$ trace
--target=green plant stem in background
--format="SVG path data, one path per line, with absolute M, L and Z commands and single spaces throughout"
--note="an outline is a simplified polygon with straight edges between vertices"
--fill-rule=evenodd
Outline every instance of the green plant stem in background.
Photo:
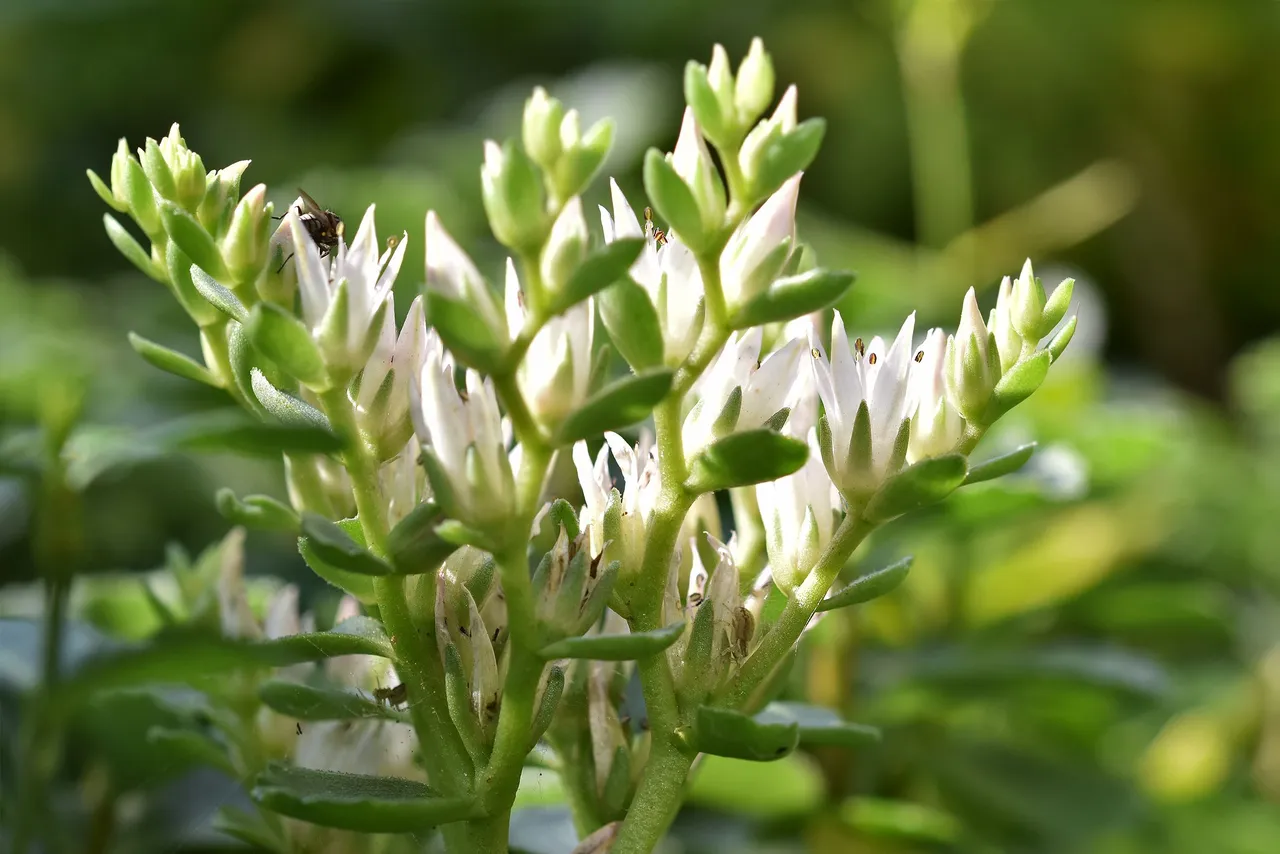
M 860 508 L 853 507 L 837 529 L 823 554 L 804 582 L 793 592 L 778 620 L 747 659 L 720 698 L 718 704 L 748 710 L 756 688 L 765 681 L 793 648 L 840 571 L 872 527 L 860 518 Z

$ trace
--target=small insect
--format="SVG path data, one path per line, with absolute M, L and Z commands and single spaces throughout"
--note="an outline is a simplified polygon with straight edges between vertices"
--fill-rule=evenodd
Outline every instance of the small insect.
M 300 722 L 296 722 L 296 734 L 300 736 L 304 733 L 303 732 Z
M 645 228 L 647 234 L 651 233 L 656 245 L 659 246 L 665 245 L 667 241 L 666 233 L 654 225 L 652 217 L 652 211 L 650 207 L 644 208 Z
M 865 346 L 862 338 L 858 337 L 854 343 L 854 349 L 859 357 L 865 356 Z
M 924 351 L 920 350 L 915 354 L 914 361 L 917 363 L 922 363 L 924 356 Z
M 378 688 L 373 692 L 375 700 L 380 703 L 384 703 L 393 708 L 399 707 L 407 702 L 407 686 L 402 683 L 390 688 Z
M 868 364 L 871 365 L 876 365 L 878 357 L 876 353 L 872 352 L 867 358 Z
M 344 224 L 340 217 L 332 211 L 323 208 L 308 194 L 299 187 L 298 191 L 303 203 L 295 207 L 302 225 L 319 250 L 320 257 L 326 257 L 337 247 L 344 233 Z M 283 262 L 280 271 L 293 256 L 292 252 Z M 274 218 L 282 219 L 284 215 Z

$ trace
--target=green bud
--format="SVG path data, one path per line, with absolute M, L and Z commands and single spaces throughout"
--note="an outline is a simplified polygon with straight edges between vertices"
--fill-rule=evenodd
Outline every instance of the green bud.
M 160 148 L 159 144 L 152 138 L 147 138 L 144 148 L 139 150 L 139 157 L 143 170 L 157 193 L 163 198 L 172 201 L 178 201 L 178 194 L 176 182 L 169 165 Z
M 129 177 L 128 168 L 129 162 L 133 159 L 128 150 L 126 138 L 120 138 L 116 152 L 113 154 L 109 178 L 112 196 L 119 202 L 124 205 L 127 211 L 130 201 Z
M 202 160 L 199 155 L 188 148 L 180 134 L 179 125 L 175 122 L 166 138 L 159 143 L 159 149 L 168 166 L 174 182 L 175 194 L 172 199 L 194 214 L 205 194 L 207 183 L 207 176 Z
M 160 221 L 160 216 L 153 186 L 139 161 L 120 149 L 113 160 L 112 175 L 113 193 L 123 192 L 123 198 L 136 222 L 154 242 L 164 234 Z M 117 166 L 120 172 L 121 190 L 116 191 L 117 177 Z M 123 138 L 120 144 L 123 148 L 124 142 Z
M 727 116 L 722 112 L 719 100 L 709 81 L 707 68 L 699 63 L 690 60 L 686 67 L 684 82 L 684 93 L 687 104 L 708 139 L 717 145 L 727 147 L 731 140 L 731 116 Z
M 495 142 L 485 142 L 485 159 L 481 170 L 483 203 L 494 235 L 504 245 L 520 253 L 530 253 L 540 248 L 550 227 L 545 207 L 545 193 L 537 168 L 521 148 L 510 141 L 500 148 Z
M 251 161 L 245 160 L 233 164 L 223 169 L 210 172 L 207 178 L 205 195 L 196 212 L 199 221 L 210 233 L 219 238 L 226 234 L 239 196 L 240 179 Z
M 576 195 L 585 189 L 602 165 L 612 146 L 615 129 L 614 120 L 606 118 L 591 126 L 572 147 L 565 150 L 551 176 L 556 200 L 563 200 Z
M 561 141 L 561 124 L 565 117 L 565 109 L 557 99 L 551 98 L 543 87 L 536 87 L 525 106 L 522 127 L 522 139 L 524 147 L 532 160 L 546 171 L 553 171 L 564 150 Z
M 262 183 L 252 188 L 236 206 L 232 215 L 230 225 L 221 247 L 222 255 L 234 281 L 241 286 L 254 282 L 266 264 L 272 227 L 272 207 L 265 203 L 266 187 Z
M 671 166 L 689 188 L 699 212 L 702 230 L 706 234 L 716 234 L 724 225 L 727 203 L 725 189 L 696 121 L 692 110 L 687 108 L 675 148 L 669 159 Z
M 765 51 L 761 38 L 753 38 L 747 54 L 740 65 L 735 85 L 735 105 L 738 120 L 744 127 L 755 121 L 764 111 L 772 100 L 775 81 L 775 76 L 771 58 Z
M 1014 281 L 1012 291 L 1011 318 L 1013 326 L 1024 339 L 1037 343 L 1043 335 L 1042 328 L 1046 297 L 1042 284 L 1034 275 L 1030 259 L 1027 259 L 1019 277 Z
M 1000 374 L 1000 357 L 994 338 L 988 331 L 977 306 L 975 293 L 972 288 L 966 294 L 960 325 L 953 341 L 949 341 L 945 359 L 947 390 L 953 405 L 967 421 L 976 421 L 981 418 Z
M 569 282 L 581 264 L 586 255 L 588 235 L 580 198 L 575 196 L 566 204 L 553 225 L 542 253 L 540 266 L 543 282 L 551 294 L 560 293 Z
M 707 76 L 710 87 L 715 96 L 720 113 L 730 122 L 736 123 L 735 110 L 735 85 L 727 52 L 722 45 L 716 44 L 713 48 L 712 60 L 707 68 Z

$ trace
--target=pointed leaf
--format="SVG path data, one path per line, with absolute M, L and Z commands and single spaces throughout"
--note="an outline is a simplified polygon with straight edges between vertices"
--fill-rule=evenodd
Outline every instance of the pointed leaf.
M 202 383 L 217 388 L 221 383 L 203 366 L 188 356 L 153 342 L 130 331 L 128 338 L 131 347 L 147 362 L 162 370 L 180 377 Z
M 329 431 L 331 427 L 326 416 L 309 404 L 278 389 L 270 383 L 259 369 L 253 368 L 250 373 L 252 390 L 257 401 L 268 414 L 279 420 L 282 424 L 305 429 L 318 429 Z
M 298 539 L 298 551 L 310 569 L 318 576 L 330 584 L 354 596 L 364 604 L 375 604 L 377 600 L 372 576 L 367 574 L 352 572 L 334 565 L 319 555 L 308 537 L 303 536 Z M 339 525 L 354 539 L 362 536 L 358 520 L 343 520 Z
M 699 493 L 703 493 L 771 481 L 794 473 L 803 466 L 808 456 L 808 445 L 804 442 L 764 428 L 729 435 L 712 443 L 699 453 L 692 462 L 689 487 Z
M 418 505 L 393 528 L 388 537 L 387 544 L 388 558 L 398 574 L 408 575 L 434 571 L 457 548 L 437 534 L 436 529 L 443 519 L 443 513 L 439 507 L 428 501 Z
M 344 444 L 331 432 L 319 427 L 262 423 L 250 421 L 238 410 L 223 410 L 199 414 L 175 420 L 154 431 L 154 439 L 164 447 L 199 452 L 228 452 L 275 457 L 282 453 L 330 453 L 340 451 Z
M 634 370 L 639 371 L 661 365 L 664 359 L 664 341 L 659 317 L 647 291 L 633 281 L 625 280 L 616 283 L 602 291 L 597 298 L 600 316 L 616 349 Z
M 529 750 L 532 751 L 547 730 L 551 723 L 563 692 L 565 681 L 564 672 L 561 668 L 553 666 L 550 670 L 544 692 L 532 722 L 530 733 Z
M 673 374 L 671 370 L 655 368 L 620 379 L 595 394 L 566 418 L 556 435 L 556 442 L 561 445 L 569 445 L 578 440 L 596 437 L 607 431 L 614 431 L 643 420 L 670 390 Z
M 256 780 L 250 796 L 256 803 L 278 813 L 322 826 L 372 833 L 415 833 L 443 824 L 459 821 L 478 814 L 477 805 L 469 799 L 441 797 L 423 783 L 398 778 L 370 776 L 292 767 L 273 763 Z
M 393 658 L 391 646 L 381 622 L 366 616 L 355 616 L 343 621 L 329 631 L 302 633 L 253 644 L 250 652 L 260 663 L 277 667 L 349 655 L 371 655 L 386 658 Z
M 1046 347 L 1046 351 L 1050 354 L 1052 360 L 1056 362 L 1061 356 L 1075 334 L 1078 320 L 1078 316 L 1072 316 Z
M 644 238 L 620 238 L 589 254 L 577 268 L 556 300 L 552 313 L 558 314 L 606 288 L 626 278 L 629 270 L 644 246 Z
M 842 299 L 852 286 L 856 275 L 851 272 L 816 269 L 802 274 L 780 279 L 735 312 L 729 325 L 736 329 L 743 329 L 775 322 L 785 322 L 830 307 Z
M 206 734 L 193 730 L 168 728 L 157 726 L 148 730 L 146 737 L 148 742 L 159 747 L 166 753 L 174 757 L 175 761 L 186 761 L 215 768 L 233 778 L 239 776 L 229 757 L 225 747 Z
M 755 197 L 763 198 L 773 193 L 787 180 L 797 173 L 807 168 L 816 155 L 825 133 L 825 119 L 811 118 L 799 124 L 789 132 L 770 141 L 763 152 L 757 178 L 753 188 Z
M 343 570 L 365 575 L 379 576 L 393 574 L 393 568 L 382 559 L 374 555 L 350 537 L 342 527 L 315 513 L 303 512 L 301 530 L 314 554 L 326 563 Z
M 793 718 L 766 711 L 752 717 L 736 711 L 699 705 L 696 715 L 696 723 L 692 730 L 677 731 L 697 751 L 714 755 L 756 761 L 772 761 L 791 753 L 799 743 L 799 725 Z
M 564 658 L 585 659 L 600 661 L 618 661 L 635 660 L 657 654 L 676 642 L 684 632 L 684 622 L 677 622 L 665 627 L 647 632 L 588 636 L 567 638 L 551 644 L 539 651 L 539 656 L 545 660 L 552 660 Z
M 493 373 L 501 365 L 505 343 L 500 341 L 495 330 L 491 329 L 481 314 L 467 302 L 450 297 L 433 289 L 428 289 L 425 294 L 425 311 L 429 322 L 435 329 L 450 352 L 466 365 L 484 373 Z
M 842 589 L 831 593 L 820 602 L 816 610 L 822 612 L 864 603 L 885 595 L 900 585 L 906 577 L 914 559 L 909 556 L 897 562 L 859 577 Z
M 327 385 L 327 374 L 323 358 L 318 346 L 305 326 L 292 314 L 272 303 L 263 302 L 254 307 L 245 324 L 245 330 L 255 347 L 287 373 L 305 385 L 321 389 Z
M 964 486 L 1001 477 L 1019 470 L 1026 464 L 1035 452 L 1037 446 L 1034 442 L 1023 445 L 1008 453 L 985 461 L 974 466 L 970 470 L 964 481 Z
M 264 495 L 250 495 L 241 500 L 230 488 L 222 488 L 216 493 L 215 503 L 220 513 L 233 524 L 263 530 L 280 531 L 297 535 L 300 528 L 300 520 L 296 512 L 290 507 L 274 498 Z
M 872 497 L 864 511 L 864 518 L 872 522 L 882 522 L 938 502 L 955 490 L 964 480 L 967 474 L 967 462 L 964 456 L 956 453 L 924 460 L 906 468 L 886 481 Z
M 258 687 L 258 696 L 265 705 L 282 715 L 304 721 L 346 720 L 372 718 L 406 722 L 407 716 L 391 708 L 388 704 L 380 703 L 356 692 L 334 687 L 318 687 L 285 680 L 268 680 Z
M 878 728 L 844 721 L 834 710 L 802 703 L 774 702 L 766 706 L 766 711 L 779 715 L 782 719 L 793 718 L 799 726 L 799 743 L 806 746 L 833 746 L 854 748 L 881 742 L 881 732 Z
M 228 288 L 220 283 L 197 265 L 192 265 L 189 272 L 194 289 L 211 305 L 238 323 L 245 323 L 248 311 L 238 297 Z
M 1018 362 L 998 381 L 992 392 L 991 398 L 982 416 L 985 424 L 991 424 L 1029 396 L 1041 385 L 1046 377 L 1053 358 L 1049 351 L 1040 351 Z
M 163 284 L 169 284 L 164 273 L 151 258 L 149 254 L 124 227 L 110 213 L 105 213 L 103 217 L 105 230 L 109 238 L 118 251 L 142 272 L 151 278 Z
M 174 203 L 166 201 L 161 203 L 160 211 L 166 232 L 195 265 L 215 279 L 229 280 L 230 276 L 214 239 L 192 215 Z
M 701 213 L 692 191 L 663 154 L 656 149 L 650 149 L 646 155 L 643 168 L 643 177 L 646 194 L 660 215 L 679 236 L 682 242 L 696 253 L 706 248 L 711 236 L 706 234 L 703 226 Z

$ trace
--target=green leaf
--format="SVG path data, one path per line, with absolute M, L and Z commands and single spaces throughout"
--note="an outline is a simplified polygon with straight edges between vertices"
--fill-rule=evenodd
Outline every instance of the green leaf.
M 273 854 L 292 854 L 292 849 L 265 820 L 260 813 L 241 810 L 231 806 L 222 806 L 214 815 L 211 824 L 212 829 L 244 843 L 264 850 Z
M 310 512 L 303 512 L 301 519 L 301 529 L 311 551 L 327 564 L 346 571 L 371 576 L 393 575 L 394 570 L 387 562 L 374 555 L 350 537 L 343 528 L 320 515 Z
M 425 296 L 425 310 L 428 321 L 435 329 L 448 349 L 466 365 L 484 373 L 492 373 L 501 366 L 505 343 L 499 340 L 496 330 L 489 327 L 482 314 L 465 301 L 452 298 L 433 289 L 427 289 Z
M 233 778 L 239 776 L 227 753 L 226 748 L 209 736 L 197 731 L 156 726 L 151 728 L 146 735 L 148 742 L 161 748 L 175 759 L 208 766 L 219 770 Z
M 246 308 L 234 293 L 211 276 L 198 265 L 192 264 L 189 271 L 192 283 L 196 291 L 212 306 L 233 320 L 241 324 L 245 323 L 248 313 Z
M 564 671 L 558 667 L 552 667 L 549 673 L 546 687 L 532 722 L 530 733 L 529 750 L 532 751 L 547 730 L 551 723 L 563 692 L 565 684 Z
M 617 282 L 600 293 L 598 303 L 601 318 L 616 349 L 633 369 L 640 371 L 661 365 L 664 359 L 664 340 L 658 315 L 646 289 L 631 281 L 625 280 Z
M 1034 453 L 1037 446 L 1034 442 L 1023 445 L 1008 453 L 985 461 L 972 467 L 962 485 L 968 485 L 1001 477 L 1019 470 L 1026 464 Z
M 163 447 L 198 452 L 228 452 L 275 457 L 282 453 L 334 453 L 343 449 L 343 443 L 332 433 L 321 428 L 271 424 L 251 421 L 238 410 L 219 410 L 174 420 L 155 431 L 154 437 Z
M 878 523 L 933 504 L 943 499 L 959 486 L 967 475 L 967 462 L 964 456 L 957 454 L 950 454 L 945 456 L 923 460 L 904 469 L 896 475 L 888 479 L 871 498 L 863 514 L 868 521 Z
M 569 445 L 576 441 L 598 436 L 607 431 L 614 431 L 643 420 L 670 390 L 674 372 L 663 368 L 654 368 L 618 380 L 596 393 L 566 418 L 554 438 L 559 445 Z
M 1049 353 L 1052 360 L 1056 362 L 1061 356 L 1075 334 L 1078 320 L 1078 316 L 1073 316 L 1054 337 L 1047 346 L 1045 352 Z
M 442 824 L 460 821 L 478 814 L 477 806 L 471 799 L 441 797 L 423 783 L 398 778 L 369 776 L 293 767 L 272 763 L 255 781 L 250 797 L 258 804 L 278 813 L 322 826 L 372 833 L 416 833 Z
M 355 616 L 343 621 L 329 631 L 296 634 L 253 644 L 252 655 L 263 664 L 279 667 L 349 655 L 371 655 L 391 659 L 393 654 L 389 640 L 381 623 L 367 616 Z
M 683 633 L 685 623 L 676 622 L 662 628 L 646 632 L 587 636 L 567 638 L 548 645 L 539 651 L 539 656 L 545 660 L 568 658 L 602 661 L 618 661 L 635 660 L 657 654 L 675 643 Z
M 620 238 L 589 254 L 577 268 L 556 300 L 552 313 L 557 314 L 562 312 L 602 290 L 626 278 L 631 266 L 639 255 L 645 244 L 644 238 Z
M 696 455 L 690 469 L 689 487 L 700 494 L 730 488 L 772 481 L 798 471 L 808 458 L 808 445 L 804 442 L 764 428 L 731 434 L 712 443 Z
M 128 212 L 128 205 L 116 199 L 112 191 L 102 179 L 91 169 L 87 169 L 86 174 L 94 190 L 104 202 L 114 209 L 119 212 Z
M 109 213 L 105 213 L 103 217 L 104 225 L 108 237 L 119 252 L 142 272 L 151 278 L 163 284 L 170 284 L 164 273 L 151 258 L 149 254 L 121 224 Z
M 327 373 L 320 349 L 305 326 L 292 314 L 272 303 L 263 302 L 255 305 L 245 324 L 245 330 L 255 347 L 287 373 L 305 385 L 315 388 L 325 388 L 328 384 Z
M 909 556 L 895 563 L 861 576 L 840 590 L 830 594 L 820 602 L 816 610 L 822 612 L 864 603 L 885 595 L 901 584 L 906 577 L 914 559 Z
M 775 322 L 784 322 L 828 308 L 842 299 L 852 286 L 856 275 L 851 272 L 816 269 L 805 273 L 776 280 L 773 284 L 735 312 L 730 322 L 732 328 L 743 329 Z
M 212 237 L 191 214 L 174 203 L 166 201 L 161 203 L 160 208 L 161 217 L 166 231 L 175 244 L 176 243 L 195 265 L 216 279 L 228 280 L 230 275 L 224 263 L 217 245 Z
M 695 726 L 691 729 L 677 730 L 677 735 L 690 742 L 690 746 L 701 752 L 719 756 L 756 761 L 773 761 L 789 754 L 797 747 L 799 739 L 799 725 L 795 719 L 766 711 L 752 717 L 736 711 L 706 706 L 698 706 Z
M 814 758 L 800 751 L 767 764 L 718 756 L 705 756 L 690 784 L 687 803 L 736 815 L 749 816 L 753 821 L 814 816 L 825 802 L 825 786 L 822 772 Z
M 202 383 L 217 388 L 221 384 L 205 367 L 186 355 L 153 342 L 130 331 L 128 338 L 130 345 L 145 361 L 162 370 L 180 377 Z
M 992 392 L 991 398 L 982 416 L 984 423 L 991 424 L 1029 396 L 1042 384 L 1047 375 L 1053 356 L 1047 351 L 1039 351 L 1033 355 L 1019 361 L 997 382 Z
M 661 216 L 679 236 L 682 242 L 696 253 L 705 249 L 713 235 L 707 235 L 703 226 L 701 213 L 692 191 L 661 152 L 656 149 L 649 149 L 644 160 L 643 177 L 646 193 Z
M 683 89 L 686 102 L 692 110 L 699 127 L 706 138 L 721 148 L 729 139 L 729 122 L 736 122 L 736 117 L 725 117 L 715 92 L 710 85 L 707 66 L 695 61 L 689 61 L 686 65 L 683 83 Z
M 367 574 L 352 572 L 334 565 L 327 561 L 318 554 L 308 537 L 302 536 L 298 541 L 299 552 L 310 569 L 318 576 L 330 584 L 354 596 L 363 603 L 370 604 L 376 603 L 377 599 L 372 576 Z M 350 519 L 337 523 L 355 542 L 363 542 L 363 536 L 358 519 Z
M 811 118 L 799 124 L 789 132 L 770 141 L 762 154 L 757 179 L 753 187 L 755 198 L 760 199 L 773 193 L 788 179 L 808 167 L 816 155 L 825 133 L 825 119 Z
M 258 368 L 251 368 L 250 373 L 250 382 L 254 397 L 267 413 L 277 419 L 283 424 L 304 429 L 318 429 L 330 432 L 330 424 L 326 416 L 311 405 L 276 388 Z
M 241 500 L 230 488 L 223 488 L 216 491 L 215 502 L 220 514 L 234 524 L 256 529 L 276 531 L 297 534 L 300 528 L 300 520 L 296 512 L 290 507 L 274 498 L 264 495 L 250 495 Z
M 258 687 L 258 695 L 263 703 L 281 715 L 303 721 L 343 720 L 373 718 L 405 722 L 406 716 L 392 709 L 389 705 L 377 702 L 355 692 L 332 687 L 318 687 L 285 680 L 268 680 Z
M 844 721 L 837 713 L 829 709 L 802 703 L 774 702 L 767 705 L 765 711 L 773 713 L 783 719 L 790 718 L 796 721 L 799 727 L 799 743 L 806 746 L 832 746 L 853 748 L 879 743 L 882 737 L 880 730 L 874 727 Z
M 177 189 L 174 177 L 156 140 L 149 138 L 140 152 L 140 161 L 147 178 L 160 196 L 166 199 L 173 199 L 177 197 Z
M 445 559 L 456 550 L 456 546 L 440 537 L 436 529 L 443 519 L 443 513 L 439 507 L 429 501 L 418 505 L 393 528 L 388 537 L 387 544 L 388 559 L 394 567 L 397 574 L 407 575 L 434 572 Z

